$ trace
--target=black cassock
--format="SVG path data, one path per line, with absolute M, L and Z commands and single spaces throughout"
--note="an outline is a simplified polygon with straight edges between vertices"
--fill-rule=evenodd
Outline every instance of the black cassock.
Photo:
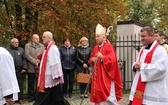
M 63 94 L 61 90 L 61 89 L 60 85 L 56 85 L 58 86 L 55 86 L 51 88 L 45 88 L 45 92 L 39 92 L 36 100 L 33 105 L 70 105 L 68 101 L 65 99 L 64 100 Z

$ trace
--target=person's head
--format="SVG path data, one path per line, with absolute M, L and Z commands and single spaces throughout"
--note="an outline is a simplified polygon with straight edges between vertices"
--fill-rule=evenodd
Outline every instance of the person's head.
M 42 38 L 43 42 L 44 45 L 48 45 L 53 39 L 53 36 L 51 32 L 49 31 L 45 31 L 43 34 Z
M 167 42 L 168 38 L 168 36 L 164 34 L 162 36 L 163 42 Z
M 19 46 L 19 42 L 17 38 L 13 38 L 12 40 L 11 38 L 11 46 L 16 47 L 17 47 Z
M 154 31 L 152 27 L 148 26 L 144 27 L 143 27 L 140 32 L 141 32 L 140 35 L 142 44 L 145 45 L 147 45 L 151 43 L 155 40 L 154 33 Z
M 83 37 L 79 40 L 78 47 L 83 46 L 89 46 L 88 39 L 85 37 Z
M 70 47 L 71 43 L 70 45 L 70 40 L 67 38 L 66 37 L 63 41 L 64 46 L 66 47 Z
M 168 35 L 164 34 L 165 36 L 165 40 L 167 43 L 168 39 Z
M 32 40 L 31 38 L 32 42 L 34 42 L 36 44 L 40 43 L 39 42 L 39 38 L 38 34 L 33 34 L 32 36 Z
M 156 30 L 154 34 L 156 40 L 159 44 L 163 43 L 163 32 L 161 31 Z
M 96 31 L 95 35 L 96 33 L 95 39 L 97 44 L 99 44 L 99 45 L 103 43 L 106 39 L 105 32 L 106 34 L 106 29 L 99 24 L 98 23 L 96 27 Z

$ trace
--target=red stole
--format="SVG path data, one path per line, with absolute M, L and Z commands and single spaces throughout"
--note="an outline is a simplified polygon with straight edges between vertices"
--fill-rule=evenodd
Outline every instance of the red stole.
M 141 80 L 141 76 L 140 74 L 138 81 L 138 82 L 134 96 L 132 103 L 132 105 L 142 105 L 142 103 L 144 95 L 145 88 L 146 86 L 146 82 L 142 82 Z M 144 63 L 148 63 L 147 64 L 151 63 L 152 57 L 153 54 L 155 50 L 159 45 L 157 42 L 150 52 L 149 51 L 145 58 Z M 141 56 L 143 52 L 144 49 L 144 47 L 140 53 L 139 62 L 141 57 Z
M 54 42 L 51 42 L 48 46 L 45 53 L 44 52 L 44 56 L 42 62 L 41 73 L 39 73 L 38 78 L 39 80 L 40 78 L 39 82 L 39 86 L 37 87 L 38 91 L 42 92 L 46 92 L 44 91 L 45 83 L 45 76 L 46 66 L 48 54 L 48 52 L 51 46 L 54 45 Z

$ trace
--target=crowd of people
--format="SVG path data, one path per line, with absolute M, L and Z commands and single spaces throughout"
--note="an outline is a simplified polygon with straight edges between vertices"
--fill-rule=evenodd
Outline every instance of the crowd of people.
M 79 73 L 90 73 L 91 79 L 89 90 L 85 90 L 88 84 L 83 83 L 79 83 L 80 95 L 81 98 L 88 98 L 88 94 L 90 94 L 90 101 L 91 105 L 119 105 L 119 100 L 122 99 L 122 81 L 117 58 L 116 53 L 114 48 L 107 38 L 108 33 L 106 29 L 101 24 L 97 24 L 95 32 L 95 40 L 97 44 L 94 46 L 93 51 L 89 46 L 88 39 L 85 37 L 83 37 L 79 40 L 78 47 L 74 47 L 71 43 L 70 38 L 65 38 L 62 43 L 64 45 L 59 48 L 56 45 L 54 40 L 53 35 L 50 31 L 45 31 L 42 36 L 42 43 L 39 43 L 40 39 L 38 34 L 33 34 L 31 38 L 31 42 L 27 43 L 24 49 L 19 46 L 19 41 L 16 37 L 12 39 L 9 47 L 7 48 L 0 47 L 0 71 L 1 69 L 0 78 L 0 105 L 4 105 L 7 103 L 13 104 L 16 102 L 20 104 L 24 104 L 23 99 L 23 83 L 25 79 L 25 74 L 27 74 L 28 80 L 28 102 L 34 101 L 34 105 L 70 105 L 66 99 L 69 95 L 69 98 L 73 98 L 73 90 L 75 78 L 75 70 Z M 144 47 L 142 47 L 138 56 L 137 61 L 133 63 L 132 69 L 134 74 L 134 78 L 130 94 L 129 101 L 130 99 L 129 105 L 168 105 L 168 67 L 165 65 L 168 61 L 168 47 L 165 36 L 162 31 L 155 30 L 148 26 L 141 28 L 140 34 L 141 40 Z

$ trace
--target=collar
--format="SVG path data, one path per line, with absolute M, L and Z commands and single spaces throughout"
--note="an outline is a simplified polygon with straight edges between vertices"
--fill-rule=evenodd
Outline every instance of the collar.
M 37 48 L 38 48 L 39 44 L 37 44 L 33 42 L 31 42 L 32 47 Z
M 71 45 L 67 47 L 65 45 L 64 47 L 68 49 L 72 46 Z
M 81 48 L 87 48 L 89 46 L 81 46 Z
M 31 45 L 34 47 L 36 44 L 33 42 L 31 42 Z
M 17 47 L 15 47 L 11 45 L 11 47 L 10 45 L 11 49 L 16 50 L 19 48 Z
M 150 48 L 152 45 L 154 41 L 153 42 L 147 45 L 146 45 L 145 49 L 150 49 Z
M 45 46 L 45 51 L 47 49 L 48 45 L 51 45 L 49 44 L 53 42 L 52 41 L 50 42 Z
M 97 46 L 102 47 L 103 46 L 105 42 L 104 42 L 101 44 Z
M 167 44 L 168 46 L 168 43 L 166 42 L 159 44 L 162 45 Z

